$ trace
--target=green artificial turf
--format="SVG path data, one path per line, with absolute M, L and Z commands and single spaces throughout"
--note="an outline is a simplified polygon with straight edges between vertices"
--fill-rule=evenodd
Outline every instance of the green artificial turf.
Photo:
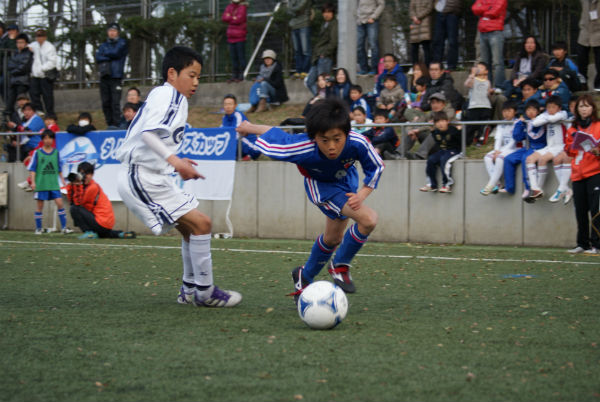
M 331 331 L 312 331 L 301 322 L 289 293 L 292 289 L 290 270 L 305 261 L 312 242 L 300 241 L 235 239 L 213 241 L 215 283 L 241 292 L 245 298 L 236 309 L 210 309 L 176 304 L 181 272 L 180 241 L 179 237 L 143 237 L 133 240 L 78 240 L 73 236 L 54 234 L 39 236 L 21 232 L 0 232 L 0 357 L 0 401 L 501 401 L 600 401 L 600 277 L 600 257 L 571 256 L 559 249 L 417 245 L 390 243 L 368 243 L 356 259 L 352 271 L 358 292 L 348 296 L 350 304 L 347 319 Z

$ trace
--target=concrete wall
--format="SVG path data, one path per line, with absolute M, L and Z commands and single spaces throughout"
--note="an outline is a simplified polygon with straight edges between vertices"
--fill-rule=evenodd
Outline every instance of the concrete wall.
M 544 199 L 532 204 L 523 203 L 520 194 L 480 196 L 479 191 L 489 179 L 481 160 L 460 160 L 455 163 L 453 173 L 456 183 L 451 194 L 423 193 L 418 190 L 425 182 L 425 161 L 388 161 L 378 189 L 366 201 L 379 215 L 379 224 L 370 239 L 381 241 L 482 244 L 551 246 L 566 247 L 574 245 L 576 232 L 573 204 L 551 203 Z M 280 162 L 263 161 L 237 163 L 233 200 L 230 214 L 236 237 L 285 238 L 312 239 L 324 230 L 324 219 L 319 210 L 308 201 L 304 192 L 303 180 L 294 165 Z M 32 195 L 18 188 L 15 184 L 26 179 L 26 172 L 22 164 L 0 164 L 0 171 L 9 171 L 9 228 L 30 230 L 34 227 L 33 216 L 35 205 Z M 201 201 L 199 209 L 213 218 L 213 232 L 227 232 L 225 217 L 228 201 Z M 127 209 L 121 202 L 114 202 L 117 223 L 115 229 L 132 230 L 142 233 L 150 233 Z M 554 175 L 549 174 L 545 189 L 549 196 L 557 187 Z M 44 227 L 52 225 L 52 206 L 46 205 L 44 216 Z M 3 211 L 0 215 L 0 225 L 4 218 Z

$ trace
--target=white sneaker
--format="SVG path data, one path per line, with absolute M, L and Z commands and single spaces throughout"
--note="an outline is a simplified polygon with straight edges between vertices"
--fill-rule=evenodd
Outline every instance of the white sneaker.
M 599 254 L 599 250 L 597 248 L 593 247 L 589 249 L 584 251 L 584 254 L 593 255 Z
M 221 290 L 215 285 L 212 292 L 211 296 L 201 300 L 198 296 L 198 292 L 194 292 L 194 303 L 196 306 L 213 307 L 232 307 L 240 303 L 242 299 L 242 295 L 236 291 L 228 290 Z
M 44 230 L 41 228 L 37 229 L 36 229 L 34 233 L 36 235 L 40 235 L 44 233 Z
M 586 251 L 585 249 L 579 246 L 576 247 L 568 250 L 567 251 L 568 253 L 573 254 L 578 254 L 582 253 Z
M 493 186 L 487 185 L 480 191 L 480 194 L 486 196 L 492 193 L 494 188 Z
M 61 233 L 64 234 L 69 234 L 74 232 L 73 230 L 67 227 L 63 227 L 65 228 L 61 229 Z
M 24 182 L 17 183 L 17 186 L 22 189 L 27 189 L 25 188 L 30 187 L 28 182 L 26 181 L 22 181 Z
M 549 201 L 555 203 L 559 201 L 564 195 L 564 193 L 559 190 L 557 190 L 549 199 Z
M 573 197 L 573 190 L 569 188 L 565 193 L 564 198 L 564 204 L 568 204 L 571 200 Z

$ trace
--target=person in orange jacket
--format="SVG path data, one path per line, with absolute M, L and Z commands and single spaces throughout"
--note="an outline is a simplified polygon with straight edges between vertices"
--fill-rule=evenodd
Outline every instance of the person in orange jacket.
M 600 142 L 600 123 L 596 105 L 591 95 L 585 94 L 577 99 L 574 112 L 574 120 L 572 125 L 569 129 L 565 141 L 565 150 L 569 156 L 573 157 L 571 164 L 572 171 L 571 176 L 574 203 L 577 222 L 577 246 L 567 252 L 574 254 L 580 253 L 591 254 L 598 254 L 600 247 L 600 216 L 597 212 L 600 206 L 600 145 L 590 149 L 585 146 L 581 146 L 580 136 L 593 136 L 593 142 Z
M 112 230 L 115 220 L 112 204 L 100 186 L 93 180 L 94 166 L 88 162 L 83 162 L 78 165 L 77 173 L 71 173 L 67 176 L 70 183 L 67 187 L 67 197 L 71 204 L 70 211 L 74 224 L 84 232 L 79 238 L 82 239 L 109 238 L 136 238 L 135 232 L 125 232 Z

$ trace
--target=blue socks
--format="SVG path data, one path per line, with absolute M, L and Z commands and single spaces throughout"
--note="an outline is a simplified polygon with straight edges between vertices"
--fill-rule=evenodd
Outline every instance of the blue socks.
M 64 208 L 60 208 L 62 209 L 58 209 L 57 213 L 60 221 L 61 227 L 62 228 L 64 229 L 66 226 L 66 213 Z
M 354 223 L 346 232 L 342 242 L 334 258 L 333 262 L 334 266 L 338 264 L 350 265 L 351 261 L 363 245 L 368 240 L 368 236 L 361 234 L 358 230 L 358 224 Z
M 36 227 L 36 229 L 42 229 L 42 223 L 43 213 L 41 212 L 36 212 L 38 211 L 34 212 L 34 216 Z
M 312 248 L 311 253 L 304 267 L 302 274 L 307 281 L 312 282 L 315 276 L 321 271 L 323 267 L 329 260 L 336 247 L 331 247 L 325 244 L 322 233 L 316 240 Z

